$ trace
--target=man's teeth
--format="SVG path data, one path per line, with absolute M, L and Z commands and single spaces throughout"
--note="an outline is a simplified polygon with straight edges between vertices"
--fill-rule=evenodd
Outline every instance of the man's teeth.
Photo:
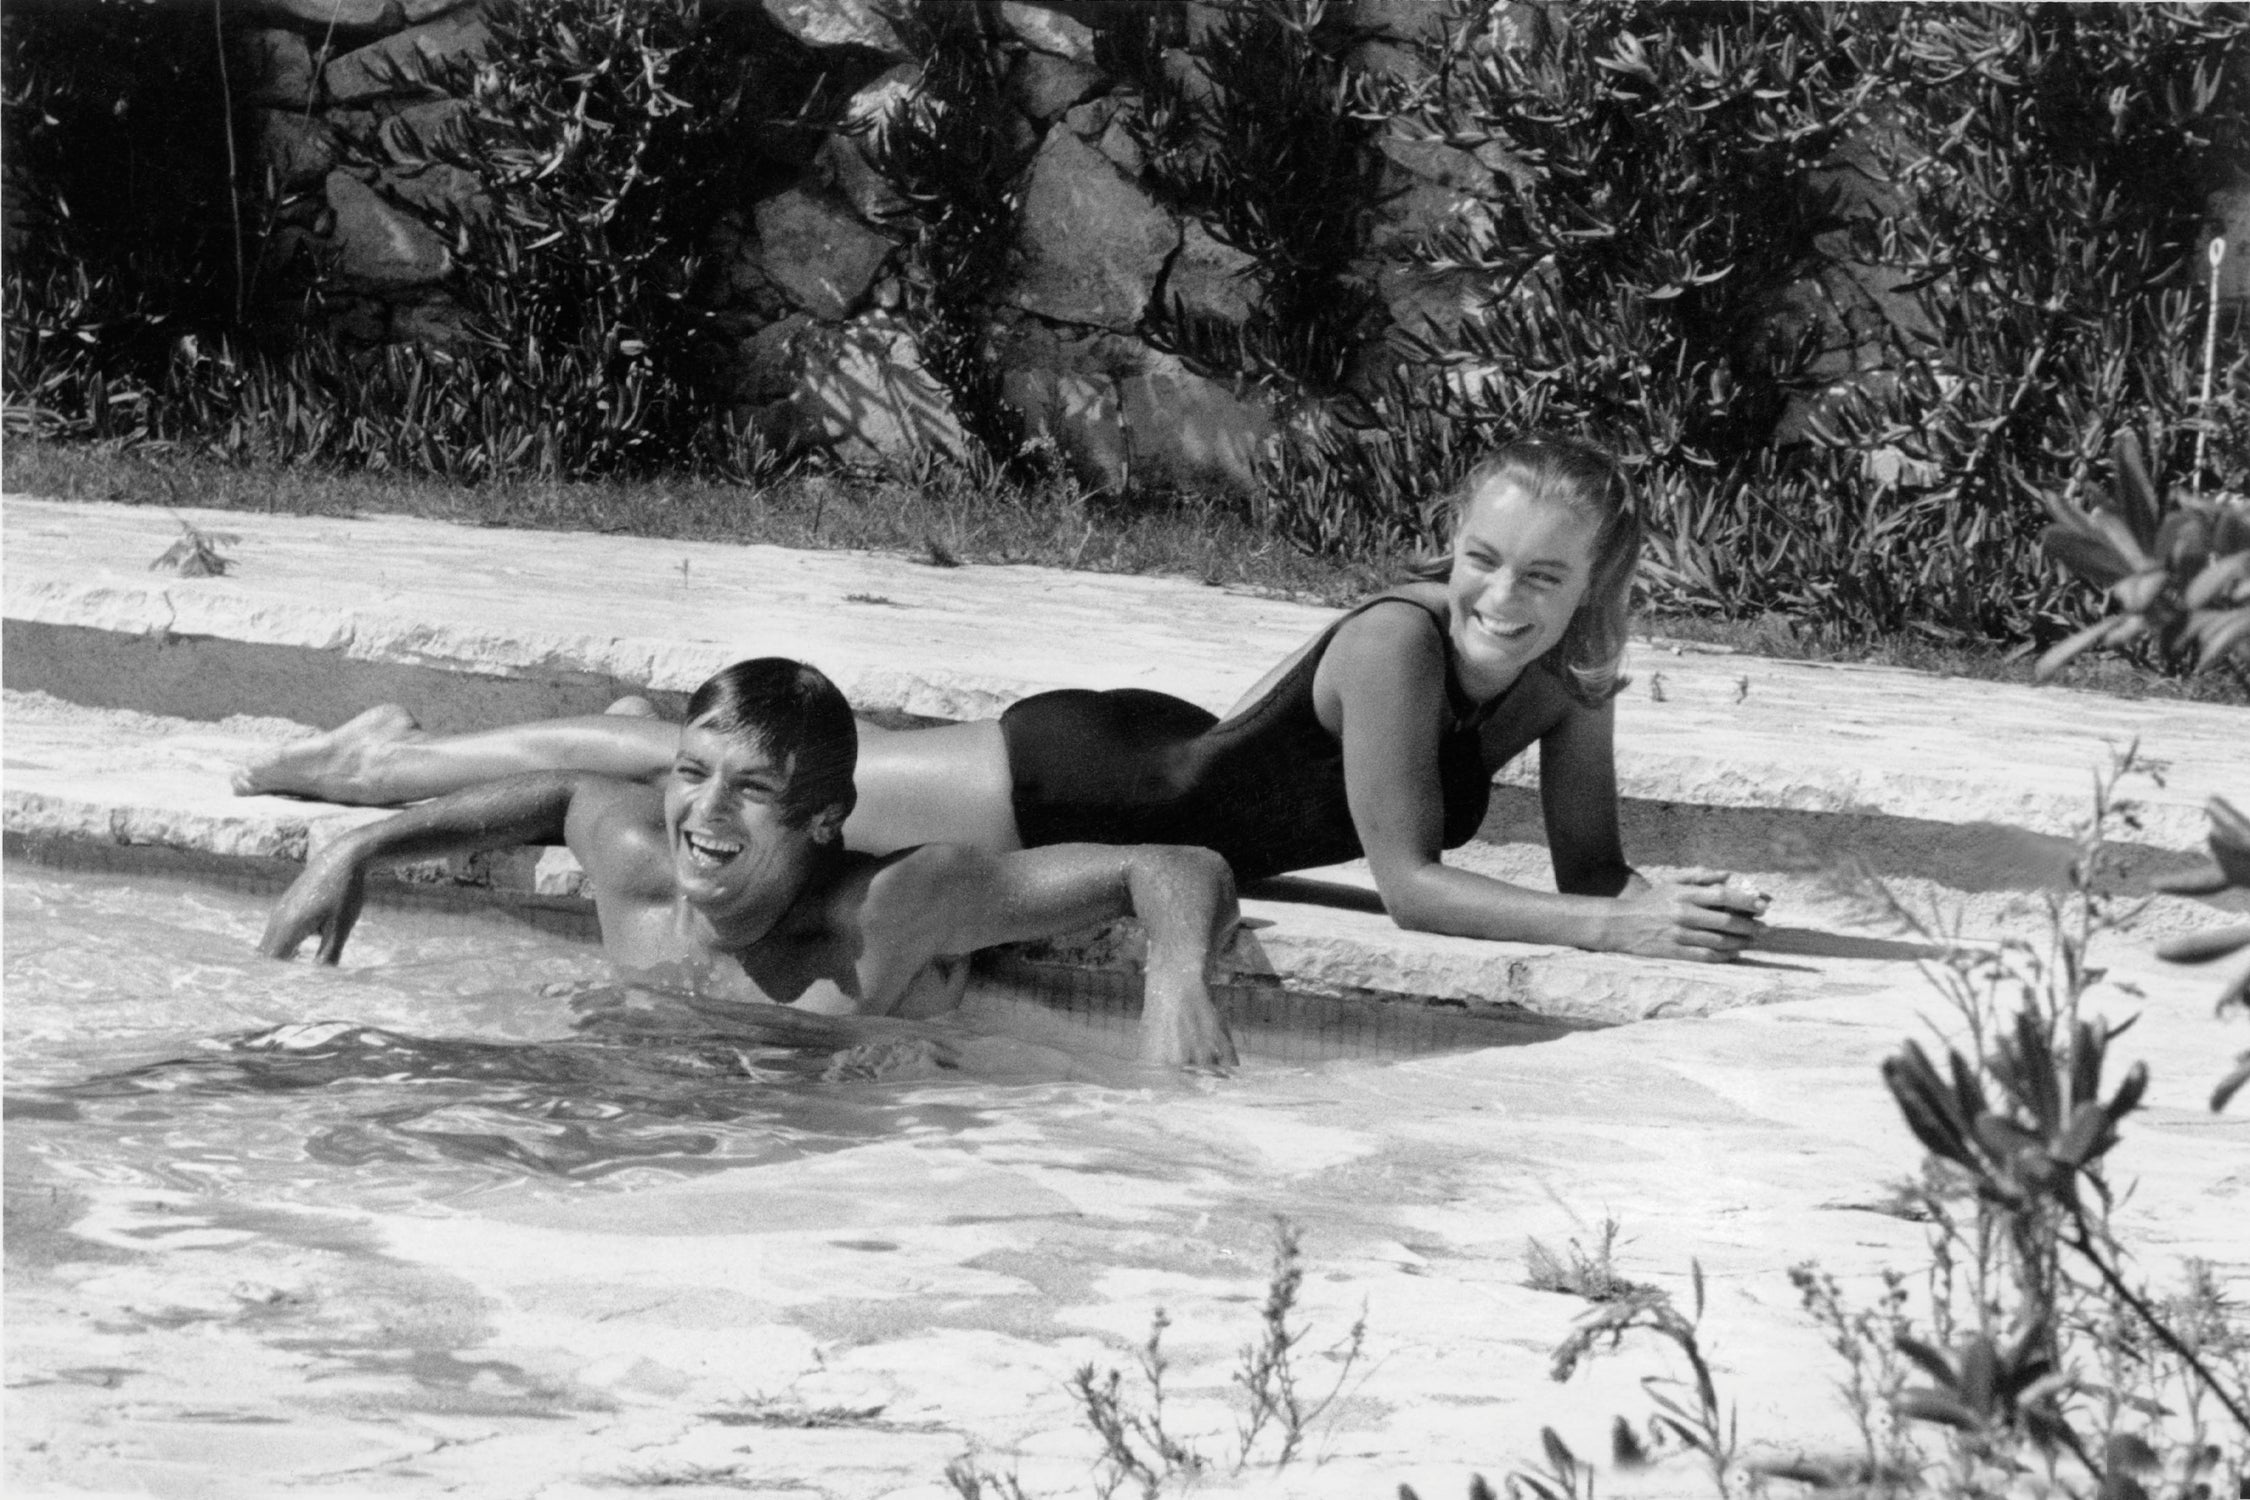
M 740 853 L 741 845 L 701 838 L 691 833 L 683 833 L 683 839 L 691 854 L 701 862 L 720 863 Z

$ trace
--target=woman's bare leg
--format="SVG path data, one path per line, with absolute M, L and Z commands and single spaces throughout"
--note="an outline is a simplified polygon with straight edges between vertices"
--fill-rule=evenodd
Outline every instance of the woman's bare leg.
M 235 773 L 232 783 L 237 794 L 277 793 L 359 805 L 387 806 L 413 802 L 522 772 L 568 770 L 643 781 L 662 773 L 671 763 L 678 746 L 678 726 L 633 711 L 625 699 L 608 714 L 551 720 L 457 735 L 431 736 L 402 708 L 390 704 L 370 710 L 331 731 L 289 745 Z
M 455 735 L 430 735 L 403 708 L 385 704 L 327 732 L 292 744 L 234 774 L 237 794 L 278 793 L 360 805 L 399 805 L 523 772 L 567 770 L 646 781 L 664 773 L 676 754 L 679 732 L 644 699 L 626 698 L 602 715 L 556 719 Z M 1012 783 L 999 724 L 991 721 L 892 731 L 861 720 L 855 809 L 844 830 L 848 848 L 878 854 L 929 842 L 959 842 L 1003 853 L 1022 848 L 1012 807 Z
M 892 731 L 861 721 L 856 786 L 858 801 L 843 830 L 847 848 L 879 854 L 922 843 L 955 842 L 1004 853 L 1022 848 L 1012 806 L 1012 783 L 999 723 L 987 721 Z

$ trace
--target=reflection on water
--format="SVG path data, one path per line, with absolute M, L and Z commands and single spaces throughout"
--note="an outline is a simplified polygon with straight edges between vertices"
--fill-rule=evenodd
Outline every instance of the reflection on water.
M 12 1144 L 63 1180 L 398 1205 L 506 1190 L 563 1191 L 754 1166 L 922 1132 L 956 1132 L 1037 1093 L 1076 1083 L 1175 1088 L 1179 1077 L 1134 1066 L 1135 985 L 1098 976 L 1019 973 L 975 987 L 960 1016 L 935 1024 L 817 1018 L 780 1007 L 741 1006 L 589 977 L 606 969 L 595 949 L 489 913 L 372 908 L 355 935 L 345 969 L 267 962 L 254 954 L 271 895 L 139 875 L 63 874 L 17 863 L 6 871 L 7 1102 Z M 1418 1007 L 1324 1000 L 1240 988 L 1219 997 L 1249 1066 L 1309 1063 L 1535 1040 L 1552 1033 Z
M 249 1185 L 310 1197 L 425 1200 L 538 1183 L 702 1174 L 964 1124 L 981 1117 L 980 1093 L 1071 1075 L 1076 1065 L 1048 1049 L 932 1028 L 753 1011 L 579 976 L 602 967 L 596 952 L 486 916 L 372 910 L 340 972 L 255 958 L 265 898 L 169 882 L 11 868 L 7 871 L 8 1100 L 11 1141 L 62 1178 L 199 1190 Z M 967 1087 L 909 1088 L 959 1079 Z M 307 1021 L 306 1014 L 367 1018 Z

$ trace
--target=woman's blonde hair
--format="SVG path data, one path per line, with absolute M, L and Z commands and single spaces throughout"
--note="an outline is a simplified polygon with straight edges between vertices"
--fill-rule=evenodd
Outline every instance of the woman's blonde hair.
M 1467 507 L 1490 486 L 1503 483 L 1519 487 L 1532 500 L 1561 504 L 1597 522 L 1591 575 L 1586 594 L 1561 639 L 1539 661 L 1578 702 L 1595 707 L 1613 698 L 1626 684 L 1622 669 L 1628 633 L 1631 588 L 1642 546 L 1642 526 L 1624 472 L 1612 456 L 1591 444 L 1560 437 L 1531 437 L 1512 442 L 1478 463 L 1444 498 L 1449 541 Z M 1415 576 L 1441 582 L 1450 576 L 1450 554 L 1416 564 Z

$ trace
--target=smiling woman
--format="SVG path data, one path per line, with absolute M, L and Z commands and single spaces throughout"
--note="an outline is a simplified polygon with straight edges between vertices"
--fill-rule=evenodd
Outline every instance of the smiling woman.
M 1410 929 L 1713 961 L 1731 960 L 1759 937 L 1764 900 L 1708 870 L 1652 885 L 1627 866 L 1619 838 L 1610 701 L 1617 691 L 1640 528 L 1623 475 L 1608 455 L 1576 442 L 1532 439 L 1512 444 L 1475 468 L 1452 495 L 1452 548 L 1415 581 L 1363 603 L 1270 671 L 1222 719 L 1179 699 L 1146 690 L 1048 692 L 1015 703 L 998 721 L 889 732 L 864 723 L 846 846 L 879 854 L 939 840 L 998 851 L 1072 843 L 1197 845 L 1218 851 L 1241 881 L 1365 856 L 1390 915 Z M 409 801 L 521 770 L 565 768 L 649 780 L 672 766 L 678 731 L 655 721 L 606 715 L 448 737 L 424 736 L 398 710 L 378 710 L 244 771 L 237 787 L 375 804 Z M 1556 890 L 1536 891 L 1445 865 L 1441 855 L 1476 836 L 1495 771 L 1536 743 Z

